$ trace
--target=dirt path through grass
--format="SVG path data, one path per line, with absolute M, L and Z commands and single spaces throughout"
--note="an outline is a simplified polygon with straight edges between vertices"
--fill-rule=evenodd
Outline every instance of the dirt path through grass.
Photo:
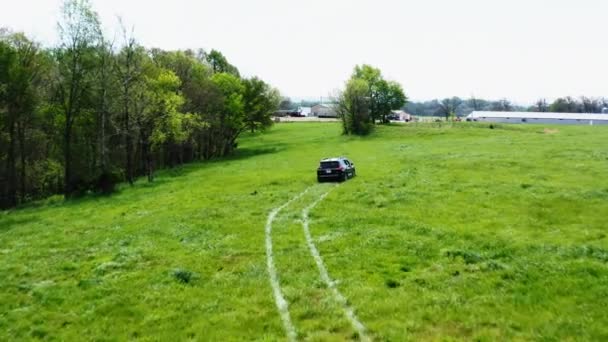
M 331 277 L 315 244 L 310 231 L 310 211 L 326 198 L 337 186 L 332 186 L 330 189 L 322 193 L 318 198 L 315 193 L 315 200 L 307 206 L 304 202 L 296 206 L 302 207 L 300 218 L 308 249 L 317 267 L 319 276 L 323 282 L 331 292 L 331 296 L 336 303 L 340 306 L 344 315 L 358 335 L 360 340 L 365 341 L 370 340 L 366 333 L 366 328 L 359 320 L 356 315 L 353 308 L 349 305 L 347 300 L 338 289 L 335 282 Z M 289 305 L 282 290 L 274 258 L 272 237 L 273 223 L 282 210 L 289 206 L 300 199 L 312 189 L 318 187 L 313 185 L 280 206 L 275 208 L 269 213 L 265 227 L 267 267 L 270 282 L 273 292 L 276 305 L 278 310 L 286 333 L 289 340 L 293 341 L 297 340 L 297 331 L 292 321 L 289 309 Z
M 364 341 L 368 341 L 370 340 L 366 333 L 366 328 L 358 319 L 353 309 L 348 303 L 347 299 L 341 293 L 336 286 L 336 282 L 332 280 L 329 274 L 321 256 L 315 244 L 309 229 L 310 221 L 309 213 L 313 209 L 329 195 L 329 194 L 335 187 L 320 196 L 316 201 L 303 209 L 301 214 L 302 220 L 302 225 L 308 247 L 319 271 L 319 276 L 332 292 L 335 301 L 341 305 L 344 313 L 359 336 L 360 340 Z
M 288 304 L 282 292 L 274 260 L 272 242 L 272 224 L 275 218 L 279 213 L 283 209 L 307 193 L 312 188 L 310 187 L 305 190 L 282 205 L 272 210 L 268 217 L 265 228 L 265 241 L 267 261 L 267 267 L 269 275 L 271 287 L 272 287 L 276 305 L 279 312 L 286 332 L 290 341 L 295 341 L 297 337 L 297 334 L 289 313 Z

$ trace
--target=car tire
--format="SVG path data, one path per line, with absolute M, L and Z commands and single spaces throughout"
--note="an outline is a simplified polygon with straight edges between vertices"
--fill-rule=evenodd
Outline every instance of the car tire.
M 341 181 L 344 182 L 348 180 L 348 173 L 346 172 L 344 172 L 341 178 Z

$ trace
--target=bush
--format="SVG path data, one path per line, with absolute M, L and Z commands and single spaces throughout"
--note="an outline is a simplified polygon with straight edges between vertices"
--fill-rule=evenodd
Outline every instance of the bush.
M 29 195 L 28 200 L 34 199 L 43 198 L 62 191 L 63 179 L 62 181 L 63 173 L 63 167 L 60 162 L 50 159 L 38 160 L 34 161 L 29 164 L 30 168 L 27 173 L 27 184 Z

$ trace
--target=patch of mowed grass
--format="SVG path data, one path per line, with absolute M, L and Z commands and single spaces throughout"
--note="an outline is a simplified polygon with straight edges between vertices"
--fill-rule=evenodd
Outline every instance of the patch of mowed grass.
M 282 211 L 274 224 L 275 263 L 299 338 L 317 340 L 344 340 L 357 336 L 322 281 L 306 246 L 300 223 L 301 210 L 332 185 L 316 185 L 314 170 L 321 157 L 346 155 L 356 162 L 358 177 L 339 186 L 310 213 L 312 234 L 331 275 L 375 340 L 491 340 L 522 339 L 527 340 L 608 339 L 605 308 L 608 304 L 608 246 L 605 219 L 608 215 L 608 127 L 558 126 L 548 134 L 544 126 L 532 126 L 436 123 L 381 127 L 368 137 L 343 137 L 338 124 L 280 124 L 263 134 L 245 135 L 234 157 L 162 171 L 153 185 L 140 180 L 134 187 L 122 185 L 118 194 L 64 202 L 57 197 L 0 215 L 0 340 L 46 339 L 243 340 L 285 340 L 285 335 L 268 280 L 264 242 L 264 225 L 269 211 L 312 185 L 308 194 Z

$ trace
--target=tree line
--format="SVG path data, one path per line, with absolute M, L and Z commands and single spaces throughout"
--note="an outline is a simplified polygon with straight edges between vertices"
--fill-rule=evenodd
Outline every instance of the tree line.
M 523 106 L 514 104 L 507 99 L 492 101 L 476 98 L 464 99 L 457 97 L 447 98 L 440 100 L 437 99 L 429 101 L 419 102 L 409 102 L 405 105 L 404 110 L 411 114 L 418 116 L 440 116 L 444 117 L 457 116 L 465 116 L 474 111 L 514 111 L 576 113 L 602 113 L 608 106 L 608 98 L 592 98 L 583 96 L 577 99 L 569 96 L 559 98 L 552 102 L 549 102 L 545 99 L 540 99 L 530 106 Z
M 153 182 L 155 170 L 195 161 L 230 155 L 237 147 L 237 138 L 244 132 L 262 130 L 272 124 L 271 114 L 277 109 L 281 98 L 279 92 L 257 77 L 243 78 L 219 51 L 170 51 L 143 48 L 121 22 L 121 37 L 118 44 L 104 37 L 98 16 L 88 0 L 65 0 L 62 9 L 62 17 L 59 22 L 59 45 L 46 49 L 22 33 L 15 33 L 7 29 L 0 30 L 0 208 L 7 208 L 32 200 L 60 193 L 70 198 L 90 191 L 110 193 L 117 182 L 126 181 L 132 184 L 138 176 L 144 175 Z

